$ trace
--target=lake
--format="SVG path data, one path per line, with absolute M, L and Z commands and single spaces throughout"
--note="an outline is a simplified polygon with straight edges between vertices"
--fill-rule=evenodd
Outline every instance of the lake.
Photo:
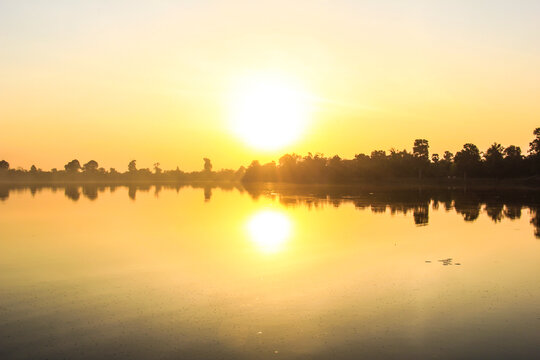
M 0 187 L 0 359 L 378 359 L 539 358 L 540 352 L 540 193 L 528 191 L 479 191 L 467 189 L 404 189 L 309 186 L 298 187 L 267 184 L 246 189 L 239 185 L 203 186 L 110 186 Z

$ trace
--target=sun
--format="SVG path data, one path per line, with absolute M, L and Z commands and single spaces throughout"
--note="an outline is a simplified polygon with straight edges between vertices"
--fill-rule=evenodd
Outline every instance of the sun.
M 232 129 L 239 138 L 252 147 L 264 150 L 274 150 L 282 148 L 298 140 L 306 128 L 310 114 L 309 97 L 299 84 L 290 79 L 274 75 L 257 75 L 247 77 L 238 82 L 231 93 L 230 105 L 230 118 Z
M 256 213 L 247 221 L 247 231 L 251 239 L 263 253 L 275 253 L 282 249 L 282 248 L 291 235 L 291 230 L 292 226 L 290 218 L 282 212 L 267 209 Z

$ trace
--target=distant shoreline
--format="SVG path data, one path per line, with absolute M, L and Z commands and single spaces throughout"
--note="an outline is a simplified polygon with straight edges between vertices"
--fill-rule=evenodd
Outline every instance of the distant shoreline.
M 211 159 L 204 157 L 202 171 L 183 172 L 178 166 L 175 170 L 165 170 L 160 167 L 160 163 L 155 163 L 153 169 L 147 168 L 137 169 L 137 160 L 131 160 L 128 164 L 126 172 L 120 172 L 113 168 L 107 170 L 99 165 L 98 161 L 92 160 L 82 164 L 76 158 L 63 165 L 64 171 L 54 168 L 49 171 L 44 171 L 33 164 L 28 171 L 22 168 L 12 169 L 6 160 L 0 160 L 0 182 L 13 183 L 60 183 L 135 184 L 208 182 L 217 181 L 250 183 L 267 182 L 301 184 L 344 184 L 348 185 L 381 184 L 396 186 L 466 186 L 525 187 L 540 188 L 540 127 L 533 131 L 535 138 L 531 141 L 527 156 L 523 155 L 520 147 L 513 145 L 505 147 L 498 143 L 493 143 L 485 152 L 481 152 L 477 146 L 471 143 L 464 144 L 463 149 L 454 154 L 446 150 L 443 155 L 429 153 L 429 142 L 425 139 L 415 139 L 412 151 L 391 149 L 388 154 L 385 150 L 373 150 L 370 155 L 358 153 L 351 159 L 344 159 L 339 156 L 327 157 L 319 153 L 302 156 L 294 153 L 281 156 L 277 163 L 273 161 L 263 164 L 254 159 L 248 167 L 242 166 L 236 170 L 226 168 L 215 172 Z
M 467 179 L 459 178 L 426 178 L 422 179 L 412 178 L 401 178 L 359 181 L 351 182 L 305 182 L 301 183 L 287 182 L 244 182 L 240 180 L 196 180 L 192 181 L 186 180 L 120 180 L 116 181 L 106 180 L 81 180 L 47 181 L 40 180 L 32 181 L 26 180 L 22 181 L 0 180 L 0 186 L 73 186 L 94 185 L 98 186 L 169 185 L 177 185 L 201 187 L 208 186 L 217 187 L 221 185 L 232 186 L 240 186 L 246 188 L 261 188 L 314 187 L 329 187 L 342 188 L 351 187 L 360 188 L 364 187 L 377 188 L 391 188 L 400 189 L 425 187 L 442 188 L 464 188 L 487 189 L 540 189 L 540 177 L 534 176 L 533 177 L 500 179 L 488 178 L 471 178 Z

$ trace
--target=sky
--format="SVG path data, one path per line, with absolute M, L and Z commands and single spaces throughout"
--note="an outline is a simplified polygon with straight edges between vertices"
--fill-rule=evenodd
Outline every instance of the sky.
M 0 156 L 14 167 L 62 168 L 70 159 L 97 160 L 102 167 L 125 170 L 129 161 L 136 159 L 140 167 L 150 167 L 158 161 L 164 169 L 201 170 L 204 156 L 213 160 L 215 170 L 249 164 L 251 160 L 270 161 L 287 152 L 337 154 L 345 158 L 377 149 L 411 149 L 415 138 L 429 139 L 431 152 L 458 151 L 466 141 L 474 143 L 483 151 L 496 140 L 504 145 L 516 144 L 526 150 L 540 117 L 540 1 L 400 1 L 396 0 L 362 1 L 280 1 L 0 1 Z M 231 95 L 244 79 L 279 77 L 304 93 L 310 102 L 301 131 L 294 140 L 274 149 L 260 148 L 240 137 L 231 118 Z

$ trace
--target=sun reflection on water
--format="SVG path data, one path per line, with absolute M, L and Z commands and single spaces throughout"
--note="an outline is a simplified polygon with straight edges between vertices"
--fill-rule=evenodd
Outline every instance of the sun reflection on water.
M 281 251 L 291 235 L 292 225 L 290 218 L 283 212 L 275 210 L 267 210 L 269 209 L 256 212 L 247 222 L 247 231 L 251 239 L 262 252 L 267 253 L 275 253 Z

